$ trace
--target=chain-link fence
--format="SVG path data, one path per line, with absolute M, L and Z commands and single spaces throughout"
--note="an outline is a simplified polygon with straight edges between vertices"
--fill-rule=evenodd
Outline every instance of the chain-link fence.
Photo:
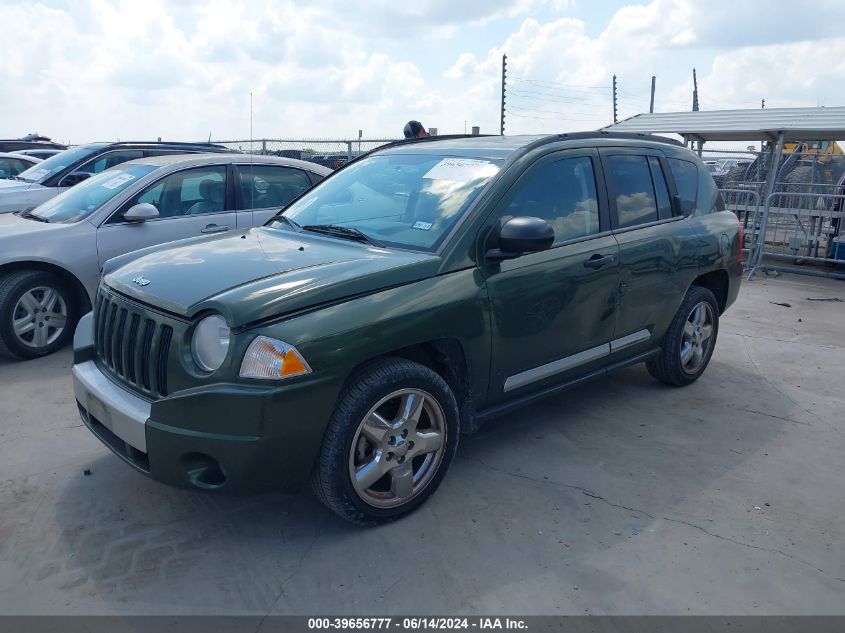
M 705 150 L 702 155 L 723 195 L 727 207 L 738 215 L 745 231 L 750 275 L 759 269 L 785 271 L 845 278 L 845 235 L 842 231 L 842 221 L 845 210 L 845 156 L 834 142 L 788 144 L 777 162 L 777 170 L 769 196 L 765 189 L 773 158 L 768 147 L 759 152 L 745 151 Z
M 310 161 L 336 170 L 357 156 L 399 139 L 255 139 L 250 140 L 213 141 L 229 148 L 249 153 L 284 157 Z

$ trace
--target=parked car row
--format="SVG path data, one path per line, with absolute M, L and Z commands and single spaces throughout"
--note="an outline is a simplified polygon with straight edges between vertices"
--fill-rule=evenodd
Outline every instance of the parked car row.
M 119 142 L 115 143 L 91 143 L 62 151 L 15 175 L 13 179 L 0 181 L 0 213 L 19 212 L 31 209 L 60 193 L 94 175 L 127 161 L 147 157 L 180 153 L 231 152 L 228 148 L 220 145 L 196 143 L 153 143 Z

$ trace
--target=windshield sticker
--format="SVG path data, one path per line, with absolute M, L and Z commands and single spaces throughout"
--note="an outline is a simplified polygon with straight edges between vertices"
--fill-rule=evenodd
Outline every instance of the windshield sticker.
M 498 171 L 498 167 L 490 162 L 485 160 L 458 158 L 445 158 L 440 161 L 425 174 L 423 178 L 435 180 L 444 180 L 460 182 L 467 182 L 484 177 L 488 177 L 494 174 Z
M 102 184 L 101 187 L 108 189 L 114 189 L 127 182 L 135 178 L 132 174 L 124 173 L 119 175 L 118 175 Z
M 429 222 L 419 221 L 412 225 L 412 228 L 427 231 L 432 228 L 433 224 Z
M 33 180 L 37 180 L 49 174 L 50 170 L 41 168 L 43 169 L 34 170 L 36 171 L 26 175 Z

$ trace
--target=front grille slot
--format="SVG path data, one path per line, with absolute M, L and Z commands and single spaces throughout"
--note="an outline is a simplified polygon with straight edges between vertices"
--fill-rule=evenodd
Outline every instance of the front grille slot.
M 110 293 L 101 291 L 95 304 L 95 347 L 103 369 L 135 389 L 153 398 L 168 395 L 168 376 L 167 367 L 174 330 L 171 325 L 159 322 L 159 317 Z
M 145 390 L 150 391 L 151 387 L 149 371 L 149 362 L 153 337 L 155 330 L 155 324 L 152 320 L 146 319 L 141 352 L 141 382 Z
M 167 364 L 173 332 L 173 330 L 170 326 L 164 325 L 161 329 L 157 367 L 157 385 L 160 395 L 164 396 L 168 395 L 167 386 Z
M 127 356 L 127 379 L 132 383 L 136 383 L 136 354 L 138 330 L 140 321 L 140 315 L 133 313 L 128 337 Z
M 122 375 L 124 366 L 123 360 L 124 356 L 124 343 L 123 338 L 127 314 L 127 310 L 124 308 L 120 308 L 119 317 L 116 335 L 113 340 L 113 352 L 114 368 L 118 375 Z

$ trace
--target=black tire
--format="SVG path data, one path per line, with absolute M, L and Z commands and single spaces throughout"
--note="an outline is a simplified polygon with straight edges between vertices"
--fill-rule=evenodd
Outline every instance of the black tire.
M 384 358 L 370 363 L 357 372 L 342 393 L 325 433 L 322 446 L 312 472 L 312 488 L 322 503 L 346 520 L 359 525 L 372 525 L 394 520 L 415 510 L 433 494 L 442 481 L 456 452 L 459 434 L 459 411 L 454 395 L 445 381 L 437 373 L 422 365 L 402 358 Z M 439 461 L 427 484 L 406 501 L 394 507 L 377 507 L 365 501 L 353 485 L 350 464 L 352 445 L 366 416 L 383 399 L 401 389 L 421 390 L 437 401 L 443 414 L 445 444 Z
M 684 386 L 692 383 L 702 375 L 710 361 L 717 341 L 719 318 L 719 308 L 717 300 L 711 291 L 699 286 L 691 286 L 676 313 L 666 333 L 660 355 L 646 364 L 649 373 L 659 381 L 672 386 Z M 691 371 L 682 362 L 682 346 L 684 342 L 684 328 L 694 309 L 703 302 L 709 305 L 712 322 L 712 333 L 708 339 L 709 344 L 702 354 L 702 362 Z
M 0 355 L 23 360 L 33 359 L 53 353 L 68 343 L 72 336 L 78 316 L 78 306 L 73 294 L 59 277 L 44 271 L 24 270 L 10 273 L 0 278 Z M 21 297 L 32 290 L 40 287 L 49 288 L 55 291 L 64 303 L 66 313 L 64 329 L 44 346 L 31 346 L 26 344 L 15 334 L 13 326 L 16 308 Z

